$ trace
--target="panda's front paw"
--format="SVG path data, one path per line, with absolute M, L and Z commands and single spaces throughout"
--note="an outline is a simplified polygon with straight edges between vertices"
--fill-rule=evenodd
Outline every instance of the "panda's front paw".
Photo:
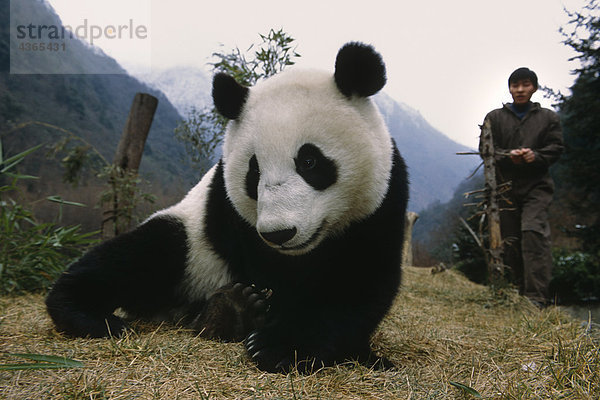
M 253 329 L 258 329 L 263 327 L 265 323 L 266 317 L 270 307 L 269 303 L 269 299 L 272 295 L 272 291 L 268 289 L 260 289 L 253 285 L 246 286 L 240 283 L 236 283 L 233 288 L 236 291 L 241 294 L 242 300 L 245 304 L 244 308 L 247 310 L 247 316 L 252 322 L 251 324 Z
M 286 373 L 291 370 L 293 363 L 293 357 L 287 350 L 288 347 L 278 341 L 282 338 L 269 329 L 261 329 L 253 331 L 244 342 L 247 351 L 250 357 L 256 364 L 259 369 L 269 372 L 281 372 Z
M 269 305 L 270 291 L 257 289 L 254 285 L 249 285 L 238 283 L 225 285 L 215 292 L 208 300 L 201 313 L 193 318 L 189 324 L 191 328 L 197 330 L 203 337 L 220 339 L 227 341 L 242 341 L 248 333 L 264 325 Z
M 288 373 L 294 369 L 303 374 L 311 374 L 329 363 L 317 356 L 308 356 L 307 354 L 299 353 L 290 342 L 286 341 L 286 335 L 271 326 L 264 329 L 254 331 L 248 336 L 244 342 L 245 346 L 250 357 L 256 364 L 258 368 L 266 372 L 281 373 Z

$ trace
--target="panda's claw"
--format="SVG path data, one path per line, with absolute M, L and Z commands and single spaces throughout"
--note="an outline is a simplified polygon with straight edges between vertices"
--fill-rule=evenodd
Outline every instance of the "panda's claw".
M 257 330 L 248 335 L 244 342 L 247 351 L 251 356 L 253 359 L 257 353 L 258 353 L 266 347 L 265 344 L 267 341 L 261 331 Z
M 247 345 L 247 347 L 254 341 L 259 334 L 259 332 L 257 331 L 252 331 L 247 337 L 245 341 Z
M 244 342 L 247 352 L 250 358 L 257 366 L 261 370 L 269 372 L 289 372 L 292 365 L 289 349 L 283 344 L 273 339 L 278 336 L 273 332 L 268 329 L 263 329 L 254 331 L 248 336 Z
M 250 355 L 250 357 L 252 360 L 256 360 L 261 358 L 261 357 L 264 353 L 264 351 L 262 350 L 258 350 Z
M 256 364 L 259 369 L 264 371 L 271 372 L 288 372 L 291 364 L 288 358 L 281 356 L 280 352 L 273 348 L 264 348 L 252 353 L 249 353 L 251 358 Z
M 285 373 L 289 372 L 291 366 L 290 363 L 289 363 L 284 360 L 280 360 L 275 366 L 275 370 Z

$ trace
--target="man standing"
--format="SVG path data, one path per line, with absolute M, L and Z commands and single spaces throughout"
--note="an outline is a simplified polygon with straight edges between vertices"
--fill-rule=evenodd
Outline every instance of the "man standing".
M 549 303 L 549 285 L 552 274 L 552 263 L 548 209 L 553 195 L 554 185 L 549 173 L 549 167 L 557 161 L 564 149 L 559 118 L 557 114 L 531 101 L 531 97 L 538 90 L 538 80 L 536 74 L 527 68 L 518 68 L 508 77 L 509 91 L 513 99 L 513 103 L 504 104 L 502 108 L 491 111 L 486 117 L 490 122 L 496 156 L 497 178 L 499 183 L 512 181 L 512 189 L 506 196 L 507 201 L 501 202 L 502 211 L 500 215 L 501 233 L 504 244 L 504 263 L 511 268 L 513 278 L 521 293 L 526 296 L 535 304 L 541 307 Z

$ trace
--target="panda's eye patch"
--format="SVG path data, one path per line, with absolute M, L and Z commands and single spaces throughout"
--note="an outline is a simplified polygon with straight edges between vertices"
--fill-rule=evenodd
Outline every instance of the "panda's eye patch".
M 260 178 L 260 170 L 256 155 L 253 155 L 249 161 L 248 171 L 247 171 L 245 184 L 246 186 L 246 192 L 249 197 L 255 200 L 259 199 L 258 198 L 258 185 Z
M 257 155 L 253 155 L 250 160 L 249 163 L 249 171 L 254 172 L 252 173 L 260 174 L 260 170 L 256 156 Z
M 316 145 L 310 143 L 306 143 L 300 148 L 295 159 L 296 171 L 307 183 L 317 190 L 324 190 L 335 183 L 337 180 L 337 167 L 334 161 L 326 157 Z

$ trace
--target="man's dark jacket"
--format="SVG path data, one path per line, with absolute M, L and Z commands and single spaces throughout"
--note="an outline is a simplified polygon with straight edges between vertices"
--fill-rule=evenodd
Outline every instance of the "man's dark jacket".
M 520 120 L 508 103 L 501 108 L 491 111 L 485 118 L 490 120 L 494 145 L 496 153 L 509 153 L 512 149 L 529 148 L 535 153 L 535 160 L 531 163 L 514 164 L 508 155 L 497 155 L 496 160 L 497 170 L 500 182 L 512 181 L 512 194 L 517 202 L 532 201 L 538 203 L 540 207 L 547 207 L 551 201 L 554 189 L 554 185 L 549 173 L 549 167 L 558 160 L 564 149 L 562 137 L 562 132 L 558 115 L 553 111 L 541 107 L 539 103 L 532 103 L 526 115 Z M 527 221 L 523 218 L 523 229 L 541 230 L 538 224 L 542 221 Z

